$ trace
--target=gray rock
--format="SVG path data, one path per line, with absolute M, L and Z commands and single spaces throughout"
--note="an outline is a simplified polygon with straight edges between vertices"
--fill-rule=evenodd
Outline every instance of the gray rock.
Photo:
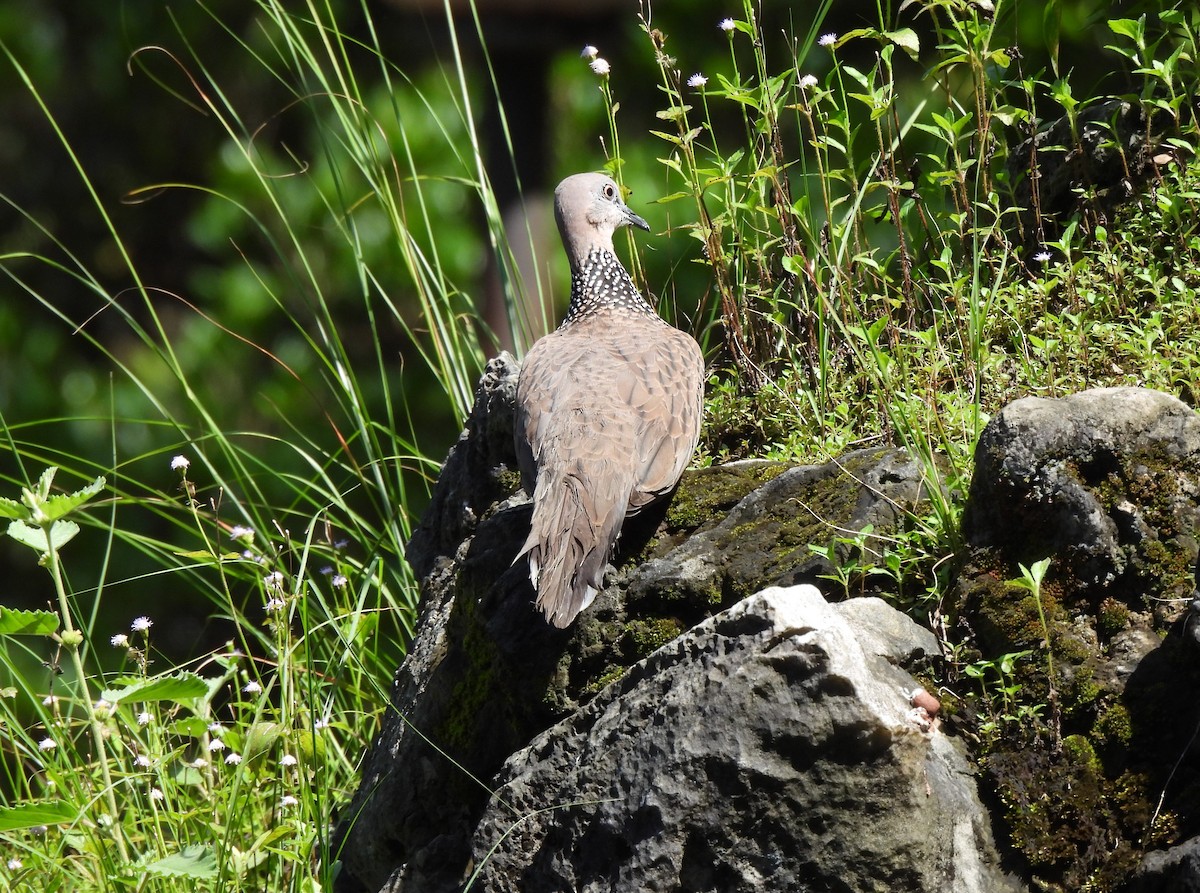
M 1200 893 L 1200 837 L 1195 837 L 1179 845 L 1163 851 L 1149 853 L 1120 893 Z
M 467 427 L 448 457 L 428 511 L 406 552 L 423 585 L 417 634 L 393 682 L 392 708 L 364 761 L 359 791 L 343 811 L 337 834 L 342 864 L 338 893 L 391 889 L 455 890 L 469 858 L 471 833 L 488 802 L 488 784 L 507 758 L 549 727 L 571 715 L 644 657 L 698 622 L 771 583 L 813 581 L 841 590 L 818 576 L 831 568 L 827 558 L 811 552 L 810 543 L 846 554 L 854 547 L 836 541 L 871 523 L 878 537 L 895 530 L 922 495 L 920 468 L 900 450 L 880 449 L 856 452 L 830 464 L 782 471 L 777 463 L 747 463 L 689 472 L 658 530 L 625 531 L 615 568 L 594 604 L 565 632 L 551 628 L 535 610 L 527 571 L 512 564 L 530 525 L 528 499 L 516 488 L 511 432 L 516 365 L 505 355 L 487 365 Z M 705 564 L 705 580 L 690 588 L 676 584 L 689 562 Z M 700 549 L 688 545 L 697 532 L 712 535 Z M 704 562 L 704 552 L 719 552 L 717 562 Z
M 1143 388 L 1102 388 L 1059 399 L 1025 398 L 1007 405 L 985 428 L 975 452 L 976 467 L 963 520 L 964 537 L 972 548 L 991 548 L 1026 566 L 1052 555 L 1060 577 L 1078 582 L 1097 602 L 1109 591 L 1134 592 L 1170 599 L 1190 594 L 1197 547 L 1194 532 L 1200 524 L 1200 416 L 1173 396 Z
M 506 762 L 491 805 L 476 829 L 472 861 L 480 867 L 475 888 L 491 891 L 708 891 L 815 890 L 979 893 L 1017 888 L 1000 870 L 986 815 L 978 800 L 970 768 L 957 744 L 916 715 L 907 698 L 917 682 L 897 664 L 937 647 L 932 635 L 878 599 L 865 598 L 830 606 L 814 586 L 768 589 L 697 626 L 650 656 L 578 713 L 542 734 Z

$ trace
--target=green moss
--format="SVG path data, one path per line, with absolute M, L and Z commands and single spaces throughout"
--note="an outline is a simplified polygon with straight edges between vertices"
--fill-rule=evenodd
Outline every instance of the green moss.
M 1105 744 L 1127 746 L 1132 736 L 1132 722 L 1128 710 L 1122 705 L 1118 703 L 1109 706 L 1097 719 L 1095 723 L 1093 733 L 1098 742 Z
M 698 528 L 711 521 L 717 521 L 748 494 L 780 474 L 791 466 L 780 462 L 763 462 L 734 466 L 715 466 L 686 473 L 675 493 L 665 519 L 668 528 L 679 530 L 689 530 Z
M 1061 693 L 1063 711 L 1069 716 L 1077 714 L 1089 709 L 1093 706 L 1102 693 L 1100 686 L 1095 682 L 1093 670 L 1089 667 L 1077 667 L 1071 675 L 1069 683 Z
M 663 645 L 679 636 L 682 631 L 678 622 L 670 618 L 659 618 L 647 620 L 636 620 L 628 625 L 627 631 L 633 643 L 637 660 L 645 657 Z
M 508 495 L 511 495 L 521 488 L 521 477 L 519 471 L 503 469 L 496 473 L 496 482 L 501 491 Z
M 585 688 L 584 693 L 590 696 L 594 695 L 605 688 L 612 683 L 623 677 L 626 672 L 627 668 L 619 665 L 612 667 Z
M 1097 775 L 1102 774 L 1102 765 L 1091 743 L 1086 736 L 1077 734 L 1065 737 L 1062 742 L 1063 751 L 1067 760 L 1074 765 L 1084 768 Z
M 1106 640 L 1126 628 L 1129 622 L 1130 614 L 1128 607 L 1115 598 L 1109 597 L 1103 600 L 1097 613 L 1097 631 Z

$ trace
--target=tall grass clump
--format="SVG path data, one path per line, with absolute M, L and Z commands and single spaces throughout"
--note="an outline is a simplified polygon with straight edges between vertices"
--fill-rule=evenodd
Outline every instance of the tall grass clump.
M 182 101 L 220 147 L 210 180 L 148 184 L 122 199 L 151 210 L 164 193 L 189 193 L 200 207 L 194 236 L 237 262 L 200 284 L 232 297 L 228 303 L 147 281 L 115 218 L 114 205 L 14 50 L 5 46 L 4 57 L 40 111 L 70 172 L 105 231 L 120 273 L 94 271 L 32 214 L 11 203 L 45 250 L 9 250 L 0 259 L 9 287 L 50 317 L 110 370 L 100 410 L 87 419 L 1 419 L 9 537 L 31 548 L 26 567 L 45 567 L 43 609 L 0 609 L 0 742 L 0 878 L 11 889 L 328 890 L 338 864 L 328 845 L 334 810 L 354 786 L 356 762 L 374 733 L 391 674 L 411 633 L 418 591 L 402 555 L 436 469 L 444 441 L 428 442 L 429 419 L 441 415 L 459 427 L 467 414 L 488 338 L 446 252 L 447 205 L 479 205 L 508 294 L 519 288 L 474 129 L 473 92 L 455 42 L 451 68 L 418 84 L 383 54 L 369 13 L 353 37 L 341 29 L 331 6 L 259 0 L 250 31 L 235 30 L 200 4 L 178 20 L 175 47 L 149 46 L 131 54 L 130 73 L 162 84 L 164 102 Z M 266 120 L 246 116 L 221 73 L 233 58 L 265 75 L 280 103 Z M 224 57 L 212 59 L 189 39 L 205 20 L 225 33 Z M 209 620 L 182 648 L 170 640 L 180 611 Z M 268 341 L 243 334 L 241 318 L 256 306 L 271 318 Z M 302 144 L 273 137 L 284 118 L 314 137 Z M 81 427 L 92 434 L 87 453 L 54 446 Z M 242 427 L 248 399 L 270 420 L 260 427 Z M 64 289 L 91 299 L 87 311 L 59 298 Z M 251 373 L 250 381 L 230 380 L 233 367 Z M 383 347 L 402 344 L 409 362 Z

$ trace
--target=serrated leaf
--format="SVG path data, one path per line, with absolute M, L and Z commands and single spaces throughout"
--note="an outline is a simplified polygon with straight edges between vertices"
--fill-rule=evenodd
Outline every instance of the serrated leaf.
M 660 110 L 655 113 L 657 118 L 664 120 L 676 120 L 682 117 L 692 109 L 692 106 L 684 104 L 684 105 L 668 108 L 669 109 Z
M 147 871 L 156 875 L 172 877 L 210 878 L 217 876 L 219 869 L 215 853 L 211 847 L 203 845 L 191 845 L 183 848 L 180 852 L 146 864 L 142 867 Z
M 56 552 L 79 533 L 79 525 L 69 520 L 58 520 L 53 522 L 48 529 L 27 524 L 20 520 L 12 520 L 9 525 L 7 532 L 10 537 L 42 553 L 49 553 L 52 544 Z
M 119 689 L 103 691 L 101 698 L 114 703 L 124 700 L 149 701 L 170 701 L 181 704 L 186 704 L 207 694 L 209 690 L 208 683 L 200 676 L 186 671 L 170 676 L 163 676 L 146 680 Z
M 74 493 L 57 495 L 44 499 L 41 508 L 42 513 L 47 520 L 53 520 L 61 518 L 85 503 L 102 490 L 105 484 L 105 477 L 99 476 L 92 483 Z
M 5 497 L 0 497 L 0 518 L 21 519 L 27 519 L 29 516 L 29 510 L 18 501 Z
M 49 611 L 31 610 L 22 610 L 0 607 L 0 635 L 50 635 L 57 631 L 59 623 L 59 617 L 57 613 Z
M 38 802 L 24 803 L 14 806 L 0 807 L 0 832 L 5 832 L 42 826 L 72 823 L 77 817 L 77 811 L 69 804 L 62 800 Z

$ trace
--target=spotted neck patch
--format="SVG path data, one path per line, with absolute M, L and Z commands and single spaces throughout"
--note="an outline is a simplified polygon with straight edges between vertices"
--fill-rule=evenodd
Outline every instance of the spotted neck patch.
M 615 255 L 605 249 L 593 248 L 586 257 L 580 269 L 572 278 L 571 298 L 567 315 L 561 324 L 565 327 L 604 310 L 615 310 L 658 318 L 657 313 L 635 287 L 629 275 Z

